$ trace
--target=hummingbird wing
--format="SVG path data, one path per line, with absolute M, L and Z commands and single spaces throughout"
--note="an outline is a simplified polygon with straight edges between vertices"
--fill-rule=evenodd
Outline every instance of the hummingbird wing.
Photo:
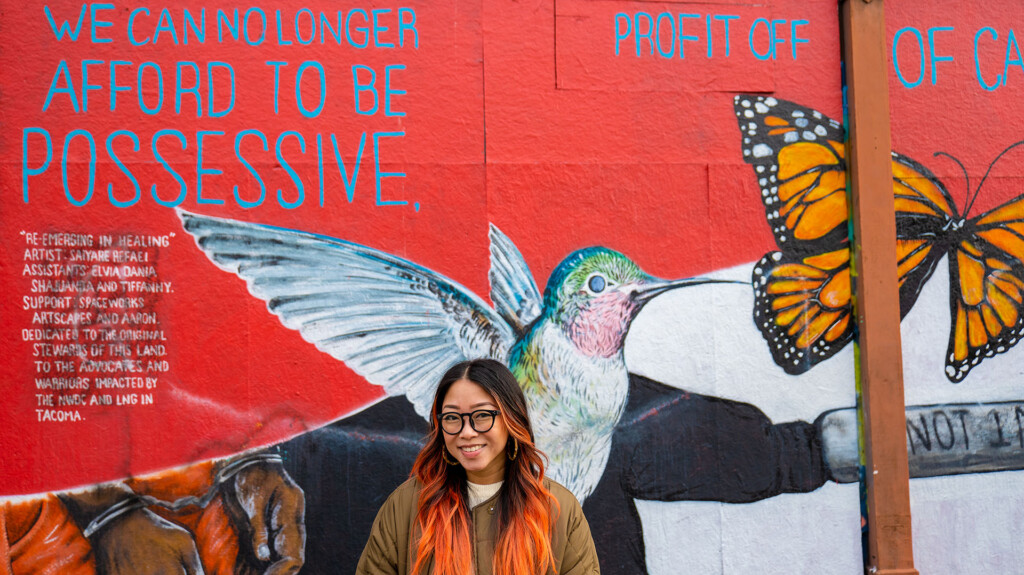
M 489 235 L 491 267 L 489 273 L 491 288 L 491 298 L 498 313 L 520 336 L 524 334 L 528 326 L 542 314 L 542 299 L 533 277 L 523 257 L 513 242 L 499 229 L 491 223 Z
M 511 327 L 477 295 L 450 279 L 394 255 L 343 240 L 295 230 L 195 214 L 178 210 L 184 229 L 193 235 L 200 249 L 218 266 L 246 280 L 250 293 L 263 300 L 285 326 L 299 331 L 302 337 L 393 396 L 405 394 L 421 416 L 429 417 L 434 389 L 443 372 L 452 364 L 469 358 L 486 357 L 505 361 L 516 338 Z

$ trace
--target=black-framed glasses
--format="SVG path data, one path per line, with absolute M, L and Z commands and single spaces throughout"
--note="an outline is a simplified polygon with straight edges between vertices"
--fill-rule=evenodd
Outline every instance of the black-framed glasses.
M 438 414 L 438 420 L 441 427 L 444 432 L 451 435 L 459 434 L 464 429 L 464 418 L 468 417 L 472 429 L 479 433 L 484 433 L 488 431 L 493 427 L 496 416 L 500 414 L 499 410 L 480 409 L 469 413 L 449 412 L 443 412 Z

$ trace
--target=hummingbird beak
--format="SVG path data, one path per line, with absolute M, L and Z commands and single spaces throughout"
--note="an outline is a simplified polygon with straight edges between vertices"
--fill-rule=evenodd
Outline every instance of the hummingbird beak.
M 679 288 L 708 284 L 740 284 L 745 285 L 746 282 L 698 277 L 675 280 L 663 280 L 656 278 L 649 278 L 635 288 L 631 295 L 634 300 L 644 303 L 665 292 Z

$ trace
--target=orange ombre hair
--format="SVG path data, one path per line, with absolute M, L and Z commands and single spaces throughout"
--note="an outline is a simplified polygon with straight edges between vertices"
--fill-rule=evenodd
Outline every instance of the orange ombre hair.
M 558 504 L 543 484 L 544 456 L 536 447 L 525 398 L 513 374 L 499 361 L 479 359 L 455 364 L 442 378 L 435 394 L 429 435 L 413 466 L 412 474 L 423 484 L 418 501 L 417 521 L 422 531 L 412 572 L 420 575 L 432 558 L 435 566 L 431 575 L 469 575 L 472 571 L 472 527 L 467 500 L 466 472 L 461 465 L 449 466 L 442 457 L 446 447 L 437 419 L 444 397 L 453 383 L 465 379 L 481 386 L 494 398 L 509 434 L 506 455 L 512 455 L 514 448 L 513 437 L 518 445 L 518 452 L 514 460 L 506 461 L 504 482 L 498 501 L 497 526 L 492 570 L 495 575 L 532 575 L 556 569 L 550 539 Z

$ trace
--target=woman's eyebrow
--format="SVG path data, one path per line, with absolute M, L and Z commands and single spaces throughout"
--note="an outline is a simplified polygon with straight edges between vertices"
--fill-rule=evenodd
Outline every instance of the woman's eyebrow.
M 474 410 L 483 406 L 487 406 L 496 407 L 496 404 L 490 401 L 484 401 L 471 405 L 469 409 Z M 449 404 L 442 405 L 442 409 L 449 409 L 456 410 L 460 409 L 459 406 Z

